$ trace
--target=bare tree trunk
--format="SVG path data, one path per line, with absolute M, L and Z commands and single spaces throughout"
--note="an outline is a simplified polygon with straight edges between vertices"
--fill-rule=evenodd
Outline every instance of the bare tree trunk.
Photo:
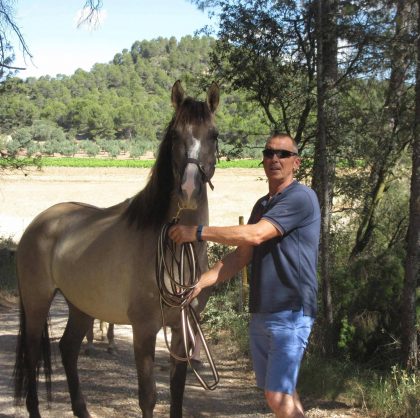
M 332 352 L 332 342 L 331 335 L 333 320 L 333 312 L 329 269 L 330 265 L 330 233 L 332 198 L 334 178 L 334 162 L 330 155 L 331 140 L 335 123 L 332 102 L 332 89 L 337 79 L 337 41 L 335 17 L 335 10 L 336 4 L 335 0 L 317 0 L 315 4 L 317 51 L 317 135 L 315 149 L 313 181 L 313 186 L 318 196 L 321 209 L 320 269 L 323 307 L 323 318 L 326 324 L 326 350 Z
M 417 0 L 418 12 L 417 51 L 416 78 L 415 117 L 413 147 L 410 206 L 407 249 L 405 272 L 405 277 L 402 301 L 402 348 L 401 352 L 403 365 L 410 370 L 417 368 L 418 364 L 417 330 L 416 327 L 416 292 L 418 280 L 420 273 L 420 0 Z

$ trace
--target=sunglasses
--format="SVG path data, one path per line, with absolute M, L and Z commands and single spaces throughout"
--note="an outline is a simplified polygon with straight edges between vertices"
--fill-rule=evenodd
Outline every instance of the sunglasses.
M 280 149 L 276 150 L 275 149 L 265 148 L 262 152 L 264 157 L 272 159 L 275 155 L 280 159 L 288 158 L 292 156 L 296 156 L 299 154 L 298 153 L 287 150 Z

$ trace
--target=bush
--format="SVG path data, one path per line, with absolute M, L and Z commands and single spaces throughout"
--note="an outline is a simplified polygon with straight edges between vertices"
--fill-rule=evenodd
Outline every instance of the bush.
M 340 351 L 351 359 L 364 362 L 371 361 L 370 366 L 387 368 L 395 362 L 398 347 L 393 336 L 400 335 L 400 299 L 404 278 L 404 251 L 399 252 L 394 248 L 377 256 L 361 258 L 334 274 L 332 281 L 334 285 L 333 292 L 333 297 L 337 304 L 336 320 L 337 326 L 337 343 Z
M 379 413 L 381 417 L 388 418 L 416 418 L 420 416 L 420 383 L 417 376 L 414 373 L 410 374 L 406 371 L 401 369 L 397 366 L 392 366 L 390 375 L 384 377 L 382 376 L 373 380 L 367 393 L 367 400 L 373 409 Z
M 26 127 L 17 130 L 12 136 L 12 141 L 9 141 L 6 146 L 7 151 L 12 155 L 14 155 L 20 150 L 27 149 L 31 143 L 32 139 L 31 129 Z
M 67 140 L 59 142 L 57 142 L 57 151 L 55 152 L 61 153 L 59 154 L 69 157 L 69 156 L 73 156 L 75 155 L 78 149 L 77 143 L 68 139 Z
M 94 142 L 89 140 L 84 140 L 81 145 L 81 149 L 90 157 L 94 157 L 99 154 L 100 150 L 100 149 L 99 145 Z
M 202 314 L 202 320 L 211 338 L 216 342 L 219 340 L 221 333 L 228 332 L 237 348 L 242 355 L 249 355 L 249 344 L 248 329 L 249 317 L 248 310 L 243 310 L 241 281 L 234 277 L 233 279 L 225 283 L 216 286 L 212 295 L 207 303 L 206 307 Z M 208 246 L 209 264 L 212 266 L 232 249 L 227 246 L 219 244 L 212 244 Z
M 11 238 L 0 238 L 0 291 L 4 293 L 16 294 L 17 288 L 17 281 L 15 263 L 15 251 L 16 245 Z
M 213 341 L 217 343 L 220 338 L 221 333 L 228 333 L 231 337 L 234 344 L 242 355 L 249 356 L 249 343 L 248 330 L 249 316 L 248 312 L 241 311 L 240 306 L 240 286 L 235 286 L 235 288 L 232 287 L 225 292 L 219 292 L 210 297 L 202 314 L 202 321 Z
M 115 158 L 120 154 L 121 148 L 121 141 L 115 140 L 98 139 L 97 142 L 101 149 L 106 152 L 112 157 Z

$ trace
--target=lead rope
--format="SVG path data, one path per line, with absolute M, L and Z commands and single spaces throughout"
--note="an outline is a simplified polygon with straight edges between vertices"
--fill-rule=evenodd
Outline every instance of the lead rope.
M 172 357 L 180 361 L 187 361 L 201 385 L 205 390 L 214 390 L 219 381 L 219 376 L 198 320 L 198 316 L 190 303 L 189 299 L 199 278 L 199 271 L 197 264 L 197 257 L 192 243 L 185 243 L 180 246 L 179 251 L 179 259 L 177 256 L 178 245 L 168 237 L 168 231 L 171 226 L 179 220 L 175 219 L 172 223 L 165 224 L 162 229 L 159 237 L 156 262 L 156 279 L 160 294 L 160 302 L 165 342 L 169 352 Z M 171 351 L 168 340 L 164 309 L 165 305 L 171 308 L 176 308 L 180 309 L 183 340 L 186 357 L 180 357 Z M 195 342 L 197 334 L 200 339 L 205 351 L 207 359 L 211 369 L 214 380 L 213 384 L 208 384 L 200 375 L 197 370 L 192 364 L 191 359 L 196 346 Z M 168 279 L 165 283 L 165 278 Z

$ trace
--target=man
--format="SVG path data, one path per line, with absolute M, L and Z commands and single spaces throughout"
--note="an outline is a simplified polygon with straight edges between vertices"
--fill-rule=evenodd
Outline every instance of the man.
M 269 193 L 256 202 L 247 225 L 230 226 L 226 227 L 174 225 L 169 232 L 169 237 L 179 244 L 196 240 L 203 240 L 238 246 L 236 250 L 217 263 L 212 269 L 202 275 L 191 297 L 197 296 L 202 289 L 231 278 L 247 264 L 252 261 L 252 271 L 250 285 L 250 340 L 252 359 L 258 387 L 264 390 L 267 403 L 277 417 L 304 417 L 304 412 L 296 391 L 296 384 L 301 362 L 317 309 L 317 282 L 316 271 L 320 224 L 320 213 L 318 201 L 314 191 L 294 180 L 294 172 L 300 167 L 297 145 L 291 137 L 285 134 L 275 134 L 269 138 L 263 151 L 263 165 L 268 181 Z

